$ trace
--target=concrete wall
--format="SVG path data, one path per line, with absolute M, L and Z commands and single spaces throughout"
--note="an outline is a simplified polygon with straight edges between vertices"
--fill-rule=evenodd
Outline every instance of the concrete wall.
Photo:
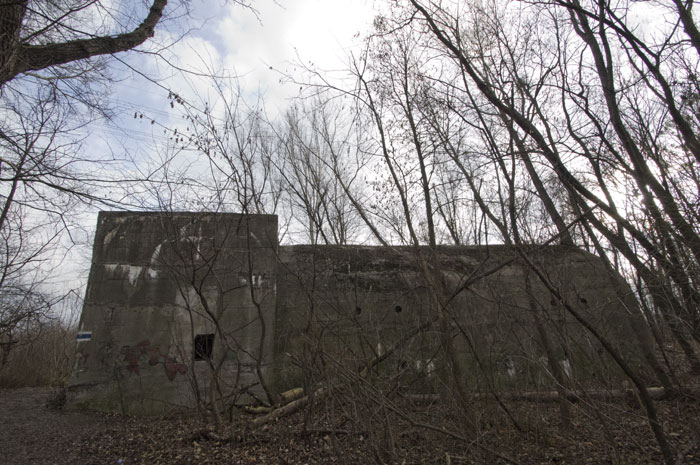
M 207 395 L 213 367 L 220 367 L 219 387 L 224 395 L 239 395 L 243 386 L 253 395 L 262 395 L 258 370 L 276 393 L 315 380 L 302 378 L 302 374 L 323 376 L 330 365 L 355 371 L 402 341 L 406 342 L 371 373 L 377 382 L 400 382 L 412 390 L 432 392 L 449 385 L 438 325 L 419 327 L 434 319 L 437 310 L 414 249 L 355 246 L 278 246 L 276 216 L 193 213 L 100 213 L 93 252 L 93 260 L 80 327 L 77 358 L 69 390 L 73 404 L 106 410 L 145 413 L 162 411 L 177 406 L 192 406 Z M 600 375 L 612 378 L 620 376 L 595 339 L 580 327 L 509 246 L 440 248 L 437 260 L 442 291 L 438 297 L 454 331 L 459 363 L 470 388 L 533 388 L 551 384 L 542 342 L 535 324 L 535 317 L 543 324 L 560 366 L 581 383 Z M 547 274 L 563 297 L 631 360 L 639 359 L 650 345 L 628 286 L 617 276 L 608 274 L 599 259 L 578 249 L 554 246 L 530 252 L 533 261 Z M 211 361 L 195 361 L 193 342 L 197 335 L 215 334 Z
M 431 303 L 427 284 L 413 248 L 309 246 L 280 247 L 279 281 L 276 320 L 276 373 L 285 373 L 284 388 L 301 383 L 301 371 L 284 360 L 283 354 L 290 354 L 312 370 L 319 362 L 318 351 L 319 345 L 327 358 L 356 371 L 413 333 L 415 329 L 434 318 L 437 309 Z M 522 261 L 514 249 L 506 246 L 485 247 L 442 247 L 439 252 L 440 273 L 444 280 L 443 311 L 456 329 L 455 343 L 461 368 L 471 388 L 536 388 L 553 385 L 544 348 L 535 323 L 537 317 L 548 336 L 559 365 L 579 382 L 593 381 L 602 375 L 614 379 L 620 375 L 614 363 L 607 357 L 598 341 L 581 327 Z M 619 275 L 609 275 L 597 257 L 576 248 L 551 246 L 541 250 L 533 249 L 528 255 L 544 271 L 567 302 L 634 363 L 642 363 L 644 351 L 651 345 L 630 289 Z M 403 372 L 411 389 L 433 391 L 449 382 L 450 375 L 440 376 L 444 365 L 438 324 L 434 324 L 410 339 L 378 369 L 378 374 L 391 378 Z
M 193 361 L 193 342 L 197 335 L 215 334 L 212 362 L 222 363 L 222 372 L 227 374 L 229 383 L 222 388 L 232 390 L 237 385 L 255 384 L 256 361 L 263 352 L 272 350 L 274 324 L 277 236 L 277 220 L 276 216 L 221 214 L 104 212 L 99 215 L 93 251 L 92 265 L 81 319 L 76 362 L 70 384 L 73 402 L 90 407 L 134 413 L 158 411 L 174 406 L 193 406 L 199 393 L 205 395 L 209 382 L 210 369 L 208 360 Z M 270 320 L 266 335 L 262 335 L 262 320 Z M 261 368 L 265 372 L 268 368 L 263 361 Z

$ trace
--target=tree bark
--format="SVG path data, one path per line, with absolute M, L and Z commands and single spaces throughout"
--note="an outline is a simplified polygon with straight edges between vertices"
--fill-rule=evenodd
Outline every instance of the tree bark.
M 27 0 L 20 1 L 14 0 L 2 0 L 0 3 L 0 75 L 4 76 L 9 64 L 15 61 L 19 42 L 19 35 L 22 23 L 26 12 L 27 4 Z
M 19 34 L 26 9 L 26 1 L 13 1 L 9 0 L 0 5 L 0 87 L 20 74 L 32 71 L 37 71 L 53 66 L 65 64 L 90 57 L 127 51 L 141 44 L 154 35 L 155 27 L 161 18 L 168 0 L 154 0 L 148 14 L 142 23 L 132 31 L 112 36 L 103 36 L 86 39 L 79 39 L 66 42 L 37 45 L 24 44 L 20 43 Z

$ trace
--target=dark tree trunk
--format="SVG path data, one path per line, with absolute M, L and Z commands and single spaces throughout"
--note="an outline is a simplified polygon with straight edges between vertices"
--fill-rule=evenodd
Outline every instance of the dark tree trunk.
M 41 45 L 21 44 L 19 34 L 26 9 L 27 1 L 19 1 L 5 0 L 0 5 L 0 86 L 22 73 L 41 70 L 51 66 L 56 66 L 99 55 L 112 54 L 129 50 L 141 44 L 154 35 L 155 27 L 161 18 L 168 0 L 153 0 L 149 13 L 141 24 L 132 31 L 112 36 L 105 36 Z

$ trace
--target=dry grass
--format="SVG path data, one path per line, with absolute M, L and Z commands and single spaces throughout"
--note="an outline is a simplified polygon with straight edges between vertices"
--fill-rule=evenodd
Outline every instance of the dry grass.
M 76 331 L 74 327 L 69 327 L 59 322 L 50 322 L 28 330 L 17 338 L 20 342 L 14 345 L 4 365 L 0 367 L 0 388 L 11 388 L 45 386 L 60 386 L 66 383 L 71 370 L 73 356 L 75 349 L 75 337 Z

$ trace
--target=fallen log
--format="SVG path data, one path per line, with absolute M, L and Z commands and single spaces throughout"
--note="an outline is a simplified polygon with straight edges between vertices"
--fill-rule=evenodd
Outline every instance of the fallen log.
M 291 402 L 300 398 L 304 395 L 304 388 L 295 388 L 279 394 L 279 403 L 276 407 L 266 406 L 244 406 L 243 411 L 247 413 L 257 415 L 270 413 L 276 409 L 286 405 Z
M 271 422 L 281 417 L 297 412 L 308 404 L 310 399 L 310 395 L 306 395 L 288 403 L 287 404 L 276 409 L 263 416 L 258 417 L 252 420 L 251 424 L 257 427 Z M 319 398 L 324 396 L 326 391 L 322 388 L 320 388 L 311 395 L 315 398 Z
M 596 390 L 574 391 L 568 391 L 566 394 L 566 399 L 571 402 L 577 402 L 587 399 L 607 401 L 611 400 L 628 399 L 635 399 L 638 392 L 634 389 L 607 390 L 597 389 Z M 497 395 L 503 400 L 533 402 L 555 402 L 561 399 L 557 391 L 527 391 L 525 392 L 502 392 Z M 700 389 L 688 389 L 667 391 L 664 387 L 651 387 L 646 389 L 650 397 L 655 400 L 661 400 L 679 397 L 693 397 L 700 398 Z M 440 394 L 402 394 L 402 397 L 409 400 L 421 402 L 438 402 L 441 398 Z M 477 401 L 492 398 L 494 394 L 480 392 L 472 394 L 471 399 Z

